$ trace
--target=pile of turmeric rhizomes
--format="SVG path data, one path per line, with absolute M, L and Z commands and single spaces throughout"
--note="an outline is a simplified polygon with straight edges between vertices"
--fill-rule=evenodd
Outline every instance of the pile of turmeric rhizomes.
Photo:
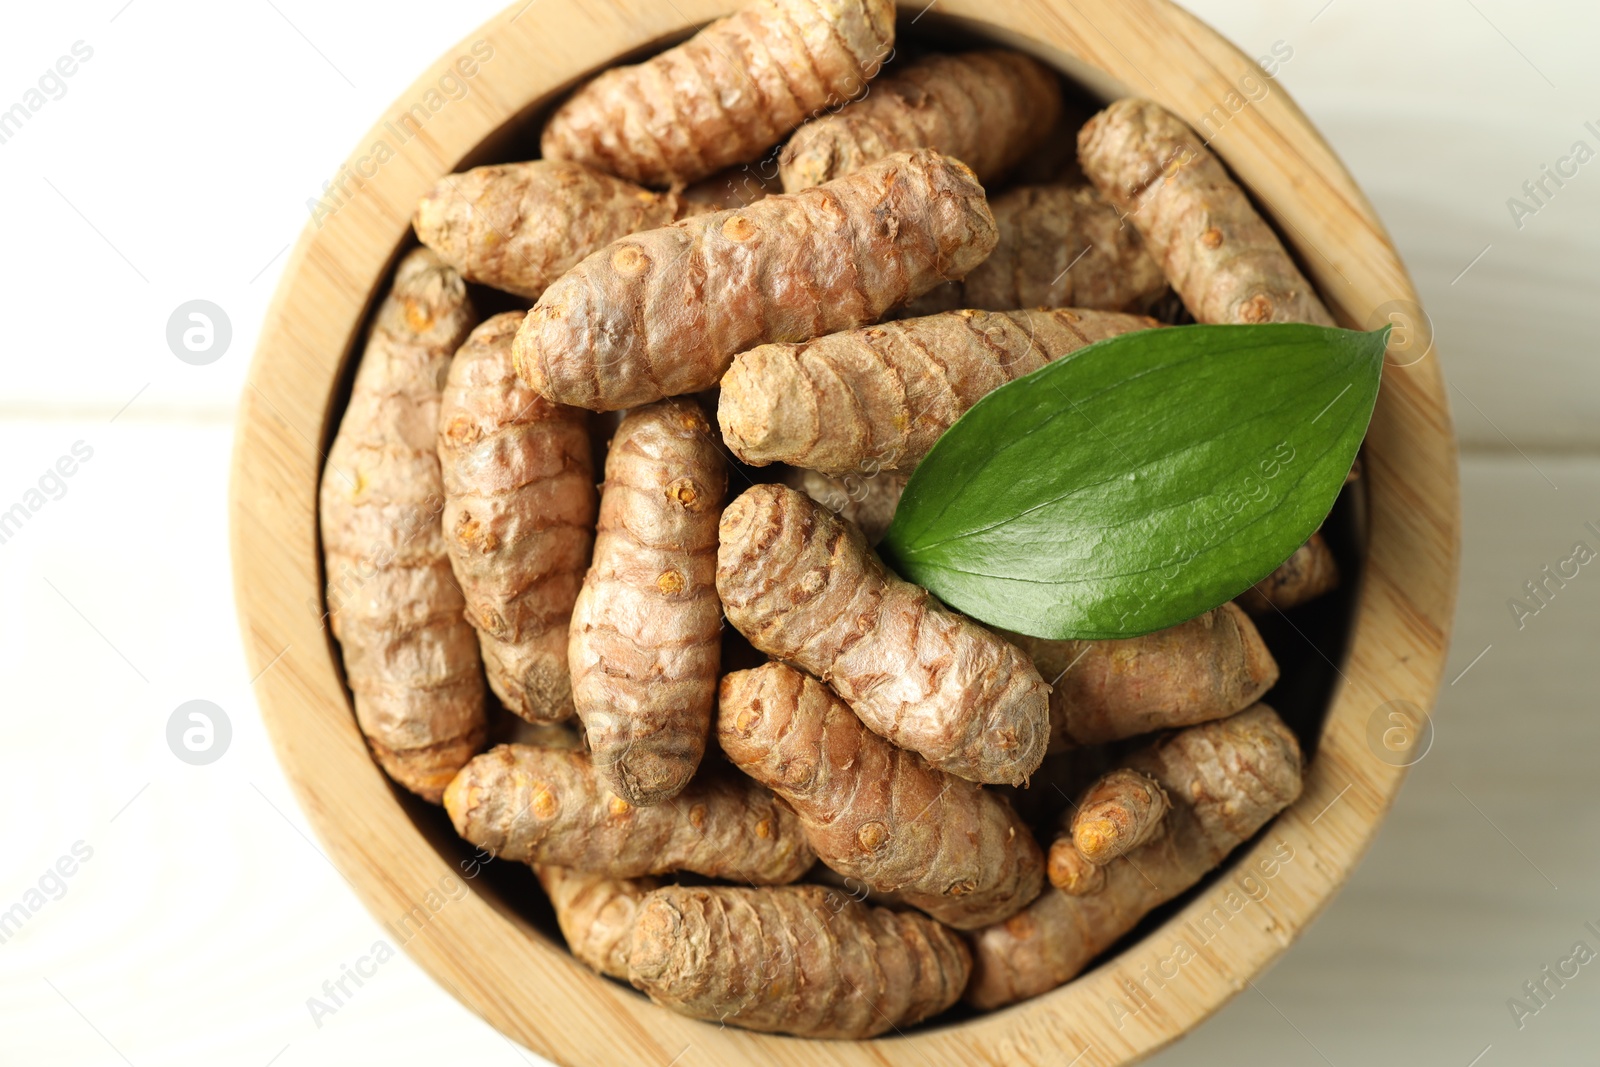
M 856 1039 L 905 1028 L 965 1000 L 992 1009 L 1064 984 L 1157 906 L 1188 889 L 1299 795 L 1302 757 L 1294 736 L 1261 698 L 1279 674 L 1250 614 L 1285 609 L 1330 589 L 1338 576 L 1320 536 L 1245 597 L 1168 630 L 1119 641 L 1048 641 L 985 629 L 894 574 L 874 552 L 909 473 L 943 431 L 989 391 L 1094 342 L 1189 316 L 1202 323 L 1332 322 L 1309 284 L 1227 171 L 1182 121 L 1148 100 L 1120 99 L 1081 126 L 1075 158 L 1059 76 L 1025 54 L 997 49 L 893 61 L 894 9 L 887 0 L 761 0 L 640 65 L 609 70 L 574 92 L 545 122 L 539 159 L 446 176 L 416 209 L 417 249 L 403 258 L 372 325 L 320 490 L 330 613 L 364 735 L 392 779 L 444 809 L 479 856 L 532 864 L 576 958 L 683 1013 L 759 1030 Z M 479 322 L 468 283 L 533 302 Z

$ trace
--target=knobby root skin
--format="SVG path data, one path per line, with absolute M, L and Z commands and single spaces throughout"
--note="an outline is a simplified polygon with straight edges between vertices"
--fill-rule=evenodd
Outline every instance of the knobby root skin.
M 444 792 L 444 805 L 460 837 L 494 855 L 519 862 L 567 867 L 616 878 L 634 878 L 680 870 L 752 884 L 783 884 L 800 878 L 815 860 L 797 817 L 766 790 L 740 775 L 702 773 L 669 803 L 639 808 L 610 792 L 585 753 L 504 744 L 472 759 Z
M 941 285 L 901 309 L 899 317 L 914 317 L 965 308 L 993 310 L 1070 307 L 1110 311 L 1148 313 L 1169 291 L 1162 269 L 1147 253 L 1137 231 L 1124 223 L 1117 210 L 1092 186 L 1055 184 L 1017 187 L 989 201 L 999 231 L 996 249 L 963 279 Z
M 1043 884 L 1043 856 L 1031 833 L 1003 798 L 977 784 L 933 769 L 920 755 L 897 748 L 868 730 L 849 708 L 821 682 L 779 663 L 726 676 L 721 683 L 717 739 L 732 764 L 775 792 L 795 810 L 818 857 L 831 868 L 879 892 L 890 892 L 954 929 L 976 929 L 1005 919 L 1035 899 Z
M 533 870 L 551 903 L 561 930 L 571 952 L 581 962 L 599 974 L 626 980 L 633 929 L 641 901 L 659 886 L 659 881 L 650 878 L 620 879 L 594 873 L 547 865 L 536 865 Z
M 349 404 L 330 450 L 320 489 L 320 520 L 328 585 L 329 622 L 340 646 L 360 728 L 385 772 L 406 788 L 436 804 L 452 776 L 484 743 L 486 728 L 484 683 L 477 641 L 462 615 L 464 602 L 451 572 L 440 515 L 444 498 L 435 438 L 443 382 L 450 360 L 476 319 L 461 278 L 430 251 L 416 250 L 403 259 L 368 336 Z
M 894 50 L 894 6 L 891 0 L 754 0 L 738 12 L 710 24 L 688 41 L 637 65 L 610 69 L 579 89 L 549 119 L 540 141 L 543 158 L 577 161 L 634 182 L 661 187 L 692 182 L 732 164 L 754 160 L 810 116 L 859 96 Z
M 780 156 L 780 174 L 786 193 L 826 184 L 896 152 L 928 147 L 966 162 L 986 186 L 1004 177 L 1048 135 L 1063 109 L 1059 79 L 1049 68 L 1022 53 L 1005 50 L 988 50 L 957 54 L 931 54 L 876 82 L 867 96 L 829 115 L 818 117 L 797 130 Z
M 510 349 L 521 313 L 508 312 L 489 319 L 472 332 L 451 367 L 440 416 L 438 446 L 445 490 L 444 531 L 454 572 L 467 601 L 467 618 L 478 630 L 490 686 L 508 709 L 533 722 L 562 720 L 574 713 L 566 649 L 570 614 L 589 561 L 596 507 L 592 450 L 585 412 L 551 403 L 519 384 L 511 367 Z
M 1128 639 L 1055 641 L 1013 634 L 1006 635 L 1030 656 L 1043 677 L 1054 679 L 1050 700 L 1052 752 L 1076 745 L 1093 745 L 1224 717 L 1255 703 L 1278 679 L 1278 666 L 1250 618 L 1237 605 L 1230 603 L 1168 629 Z
M 1170 802 L 1159 783 L 1135 770 L 1123 767 L 1109 772 L 1088 789 L 1077 802 L 1070 819 L 1069 837 L 1072 845 L 1089 863 L 1103 865 L 1148 842 L 1162 831 L 1164 818 L 1170 808 Z
M 727 618 L 758 650 L 806 670 L 832 686 L 871 731 L 901 747 L 919 753 L 940 770 L 977 782 L 1019 784 L 1041 764 L 1048 738 L 1048 687 L 1017 647 L 942 605 L 925 590 L 893 575 L 867 545 L 861 531 L 798 492 L 781 485 L 757 485 L 728 506 L 721 521 L 717 584 Z
M 1270 617 L 1330 592 L 1338 586 L 1340 579 L 1337 563 L 1320 532 L 1315 532 L 1308 541 L 1267 577 L 1238 597 L 1237 602 L 1248 614 L 1258 617 Z
M 568 648 L 574 700 L 597 769 L 615 793 L 635 805 L 659 804 L 677 794 L 693 776 L 704 752 L 714 710 L 721 640 L 721 608 L 715 589 L 717 526 L 726 492 L 727 468 L 704 413 L 692 398 L 674 398 L 632 411 L 618 426 L 607 456 L 593 561 L 573 611 Z
M 1079 159 L 1087 176 L 1140 233 L 1147 248 L 1197 321 L 1211 325 L 1293 322 L 1334 327 L 1335 322 L 1270 226 L 1262 219 L 1225 167 L 1186 123 L 1150 100 L 1121 99 L 1091 119 L 1079 133 Z
M 877 469 L 912 470 L 956 419 L 991 391 L 1099 340 L 1160 325 L 1152 319 L 1118 313 L 1070 309 L 994 312 L 966 309 L 840 332 L 803 343 L 769 343 L 739 354 L 723 379 L 717 415 L 727 445 L 740 459 L 755 466 L 778 462 L 834 475 Z
M 590 254 L 629 234 L 670 224 L 690 212 L 686 200 L 674 193 L 656 193 L 576 163 L 551 160 L 487 165 L 443 178 L 418 206 L 412 223 L 419 239 L 470 280 L 536 300 L 548 286 Z
M 944 1011 L 958 999 L 970 973 L 970 952 L 960 936 L 921 914 L 871 907 L 825 886 L 799 885 L 771 888 L 673 886 L 660 889 L 644 898 L 634 930 L 629 964 L 630 981 L 658 1003 L 689 1016 L 756 1030 L 820 1038 L 863 1039 L 906 1027 Z
M 993 248 L 996 232 L 981 187 L 963 164 L 923 150 L 889 157 L 837 182 L 790 196 L 770 196 L 741 209 L 702 215 L 622 239 L 593 254 L 547 289 L 527 316 L 514 347 L 517 370 L 534 390 L 554 401 L 602 411 L 641 405 L 663 397 L 696 392 L 716 385 L 737 353 L 766 342 L 800 341 L 878 321 L 890 308 L 976 266 Z
M 863 469 L 842 475 L 828 475 L 817 471 L 790 468 L 785 471 L 784 484 L 805 494 L 822 506 L 861 529 L 869 545 L 875 546 L 887 533 L 910 476 L 909 471 L 881 470 L 871 463 L 863 465 Z
M 974 974 L 965 997 L 975 1008 L 992 1009 L 1032 997 L 1065 983 L 1136 925 L 1151 910 L 1184 892 L 1300 795 L 1301 754 L 1294 736 L 1270 708 L 1259 704 L 1229 718 L 1183 729 L 1160 739 L 1130 758 L 1126 765 L 1156 780 L 1172 800 L 1166 833 L 1103 866 L 1104 884 L 1079 896 L 1048 888 L 1028 909 L 973 936 Z

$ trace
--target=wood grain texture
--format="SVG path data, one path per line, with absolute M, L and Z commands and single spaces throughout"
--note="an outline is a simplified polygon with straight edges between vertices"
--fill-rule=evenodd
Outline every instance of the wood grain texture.
M 1366 446 L 1369 540 L 1350 648 L 1302 798 L 1212 887 L 1138 944 L 1083 977 L 1043 997 L 971 1021 L 866 1043 L 809 1043 L 739 1032 L 683 1019 L 585 971 L 562 947 L 475 893 L 439 912 L 405 948 L 448 989 L 506 1035 L 556 1062 L 667 1064 L 689 1047 L 699 1064 L 1074 1064 L 1085 1067 L 1132 1063 L 1175 1039 L 1217 1009 L 1281 953 L 1329 901 L 1366 849 L 1405 776 L 1368 749 L 1368 721 L 1392 700 L 1432 707 L 1442 669 L 1455 596 L 1459 518 L 1455 448 L 1437 352 L 1414 363 L 1399 357 L 1388 370 Z M 231 491 L 232 548 L 242 628 L 267 726 L 296 793 L 329 853 L 380 921 L 408 912 L 453 869 L 414 826 L 362 744 L 322 621 L 315 507 L 318 475 L 343 360 L 407 233 L 414 202 L 484 139 L 619 55 L 646 48 L 732 10 L 734 0 L 542 0 L 530 8 L 518 2 L 429 69 L 361 142 L 358 157 L 478 39 L 494 47 L 465 98 L 451 103 L 357 190 L 346 205 L 301 236 L 264 327 L 241 406 Z M 1391 302 L 1417 302 L 1407 273 L 1362 193 L 1281 87 L 1230 117 L 1211 142 L 1285 236 L 1342 325 L 1363 327 Z M 943 0 L 940 16 L 1049 61 L 1103 97 L 1134 93 L 1153 97 L 1198 126 L 1255 67 L 1249 58 L 1165 0 Z M 1174 944 L 1220 904 L 1232 920 L 1171 978 L 1157 977 Z M 1244 874 L 1283 849 L 1293 850 L 1259 900 L 1227 911 L 1227 894 Z M 902 9 L 902 27 L 922 5 Z

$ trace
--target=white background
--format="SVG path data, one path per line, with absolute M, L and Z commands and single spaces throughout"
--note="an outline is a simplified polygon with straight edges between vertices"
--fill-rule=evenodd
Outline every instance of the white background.
M 0 749 L 0 909 L 9 908 L 79 841 L 93 854 L 0 951 L 0 1063 L 145 1064 L 535 1063 L 474 1017 L 403 957 L 387 963 L 338 1014 L 314 1024 L 305 1002 L 382 935 L 310 839 L 257 719 L 231 603 L 224 508 L 232 417 L 256 329 L 311 198 L 372 121 L 424 66 L 495 12 L 498 0 L 418 2 L 101 0 L 11 7 L 0 43 L 0 109 L 14 103 L 79 40 L 94 54 L 0 152 L 6 354 L 0 401 L 0 511 L 18 501 L 78 441 L 94 453 L 0 554 L 0 658 L 6 730 Z M 1189 6 L 1255 55 L 1285 41 L 1295 52 L 1278 77 L 1342 154 L 1390 227 L 1432 312 L 1464 446 L 1466 549 L 1460 616 L 1432 753 L 1417 767 L 1368 860 L 1329 911 L 1274 970 L 1157 1064 L 1591 1064 L 1600 1060 L 1600 965 L 1589 965 L 1519 1030 L 1506 1004 L 1522 987 L 1600 925 L 1600 667 L 1600 574 L 1587 569 L 1519 631 L 1506 601 L 1600 522 L 1600 314 L 1600 161 L 1587 166 L 1518 229 L 1506 199 L 1600 125 L 1600 8 L 1570 0 L 1195 0 Z M 217 302 L 231 318 L 235 341 L 222 360 L 200 368 L 175 360 L 163 337 L 170 311 L 194 297 Z M 206 768 L 179 763 L 163 738 L 171 711 L 197 697 L 225 708 L 234 733 L 227 755 Z

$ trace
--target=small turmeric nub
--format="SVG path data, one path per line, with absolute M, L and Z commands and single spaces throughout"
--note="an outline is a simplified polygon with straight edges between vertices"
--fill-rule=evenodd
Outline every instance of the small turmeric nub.
M 1069 980 L 1136 925 L 1151 910 L 1184 892 L 1299 796 L 1302 784 L 1301 753 L 1295 737 L 1269 707 L 1259 704 L 1228 718 L 1186 728 L 1165 736 L 1131 756 L 1124 765 L 1154 780 L 1171 800 L 1167 831 L 1097 869 L 1105 876 L 1096 884 L 1047 889 L 1031 906 L 1006 921 L 974 934 L 974 975 L 964 997 L 977 1009 L 992 1009 L 1043 993 Z
M 1047 876 L 1053 887 L 1074 896 L 1083 896 L 1098 892 L 1105 884 L 1106 875 L 1103 867 L 1093 864 L 1082 855 L 1069 834 L 1057 838 L 1052 844 L 1048 855 Z
M 1070 820 L 1070 836 L 1077 851 L 1092 864 L 1102 865 L 1146 843 L 1162 830 L 1162 821 L 1171 806 L 1159 783 L 1135 770 L 1121 767 L 1103 776 L 1079 800 Z

